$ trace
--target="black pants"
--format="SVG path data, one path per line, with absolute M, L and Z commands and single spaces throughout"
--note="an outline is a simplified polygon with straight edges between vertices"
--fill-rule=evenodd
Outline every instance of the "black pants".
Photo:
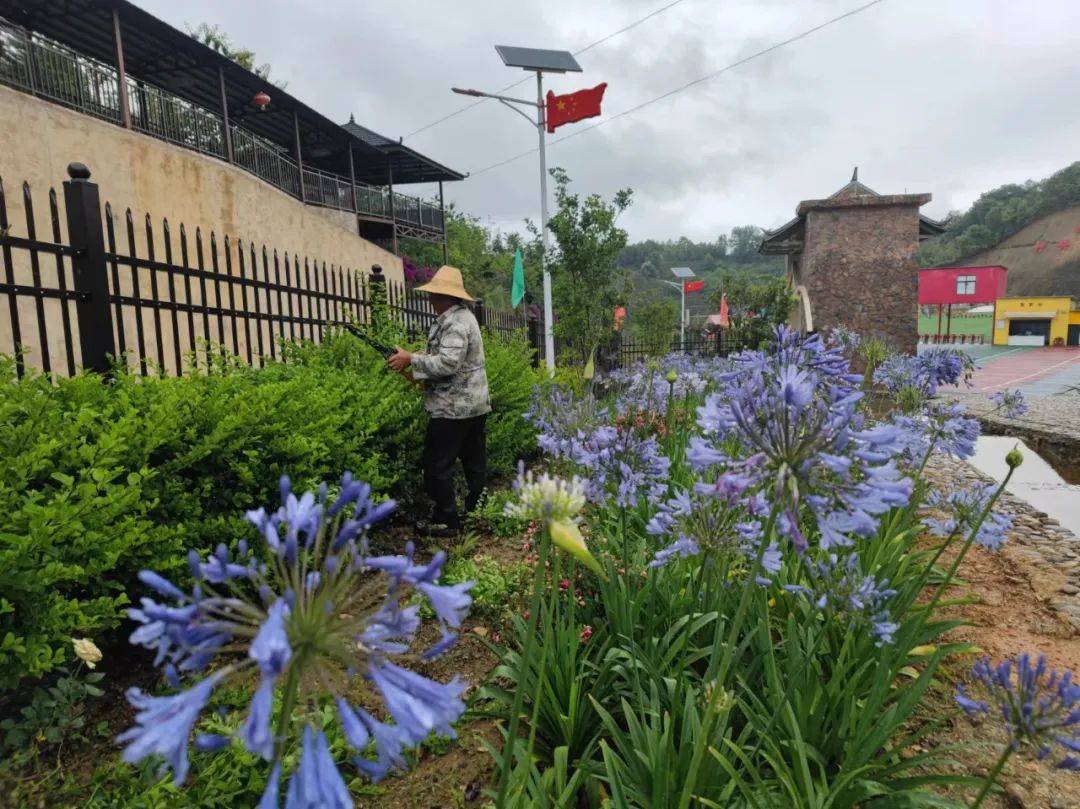
M 454 463 L 461 458 L 468 490 L 467 513 L 475 508 L 485 488 L 487 471 L 485 415 L 462 419 L 431 418 L 427 427 L 423 457 L 425 490 L 434 503 L 432 521 L 457 527 L 460 523 L 454 488 Z

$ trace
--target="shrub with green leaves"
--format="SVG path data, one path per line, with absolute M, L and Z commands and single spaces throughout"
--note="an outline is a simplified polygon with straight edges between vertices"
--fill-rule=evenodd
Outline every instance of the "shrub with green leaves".
M 334 478 L 347 468 L 382 494 L 407 499 L 418 488 L 425 419 L 417 389 L 387 369 L 381 358 L 351 336 L 339 334 L 320 345 L 291 346 L 285 361 L 257 370 L 226 363 L 205 374 L 176 378 L 144 378 L 120 372 L 111 382 L 92 374 L 52 380 L 38 375 L 16 380 L 12 361 L 0 362 L 0 454 L 6 461 L 0 473 L 0 507 L 6 517 L 0 531 L 0 691 L 15 688 L 25 678 L 42 677 L 68 659 L 70 637 L 88 635 L 99 639 L 119 626 L 135 574 L 144 566 L 183 577 L 187 549 L 235 543 L 244 532 L 243 511 L 273 499 L 277 479 L 287 471 L 299 487 Z M 533 446 L 533 434 L 521 417 L 538 378 L 525 342 L 488 336 L 486 344 L 493 411 L 488 423 L 489 458 L 493 471 L 505 473 Z

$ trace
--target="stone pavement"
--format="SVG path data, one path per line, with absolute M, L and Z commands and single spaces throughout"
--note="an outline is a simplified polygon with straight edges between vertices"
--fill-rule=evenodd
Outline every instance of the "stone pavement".
M 1009 418 L 991 401 L 986 393 L 969 390 L 955 390 L 942 391 L 942 397 L 958 401 L 965 405 L 970 414 L 1002 428 L 998 433 L 1005 432 L 1004 428 L 1017 427 L 1058 434 L 1080 440 L 1080 391 L 1068 391 L 1057 394 L 1025 394 L 1029 412 L 1015 418 Z
M 1051 607 L 1067 619 L 1076 631 L 1080 633 L 1080 538 L 1051 517 L 1008 492 L 1004 492 L 995 507 L 1001 511 L 1013 515 L 1014 521 L 1003 552 L 1022 559 L 1041 572 L 1049 574 L 1046 579 L 1054 584 L 1049 590 L 1039 594 L 1048 600 Z M 993 481 L 965 462 L 935 454 L 926 468 L 925 477 L 931 488 L 946 492 L 978 482 L 989 483 Z

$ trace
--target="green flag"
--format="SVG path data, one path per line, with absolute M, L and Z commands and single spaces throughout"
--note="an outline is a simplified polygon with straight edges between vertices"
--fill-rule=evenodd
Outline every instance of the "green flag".
M 525 282 L 522 253 L 519 247 L 515 253 L 511 292 L 510 295 L 510 300 L 512 308 L 516 308 L 524 298 L 525 290 Z

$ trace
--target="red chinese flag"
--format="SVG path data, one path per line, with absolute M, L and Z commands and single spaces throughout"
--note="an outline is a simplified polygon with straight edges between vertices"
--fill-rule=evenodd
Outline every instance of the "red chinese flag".
M 729 309 L 726 297 L 726 294 L 723 294 L 720 302 L 719 321 L 719 325 L 723 328 L 729 327 Z
M 684 292 L 692 292 L 701 291 L 704 286 L 704 280 L 696 280 L 692 281 L 688 280 L 683 283 Z
M 607 84 L 603 82 L 596 87 L 565 95 L 556 96 L 550 89 L 546 96 L 546 124 L 548 133 L 553 133 L 557 127 L 582 120 L 587 118 L 599 116 L 601 112 L 601 103 Z

